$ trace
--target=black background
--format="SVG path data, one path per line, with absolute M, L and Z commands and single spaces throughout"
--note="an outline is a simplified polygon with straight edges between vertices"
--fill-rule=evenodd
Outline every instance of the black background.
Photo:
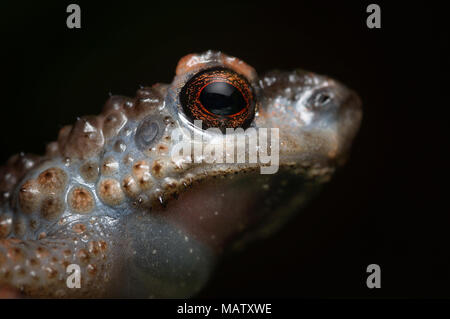
M 241 58 L 262 73 L 275 68 L 284 69 L 302 68 L 335 77 L 357 91 L 363 100 L 364 114 L 362 128 L 355 142 L 350 161 L 316 199 L 279 233 L 267 240 L 257 243 L 242 253 L 226 258 L 200 297 L 393 297 L 450 298 L 449 204 L 445 200 L 448 163 L 445 157 L 448 148 L 446 111 L 449 103 L 439 78 L 443 71 L 443 47 L 449 41 L 438 12 L 444 10 L 429 2 L 416 4 L 412 2 L 392 4 L 379 1 L 382 13 L 382 29 L 369 29 L 365 26 L 367 1 L 322 1 L 268 2 L 194 1 L 154 3 L 150 1 L 126 1 L 119 3 L 76 1 L 81 6 L 82 28 L 70 30 L 66 26 L 66 2 L 1 1 L 1 61 L 2 67 L 0 145 L 1 162 L 19 151 L 43 153 L 45 143 L 55 139 L 59 128 L 74 121 L 77 116 L 99 113 L 109 93 L 132 95 L 139 86 L 171 81 L 178 58 L 188 53 L 216 49 Z M 382 271 L 382 289 L 371 290 L 366 287 L 366 266 L 372 263 L 380 264 Z

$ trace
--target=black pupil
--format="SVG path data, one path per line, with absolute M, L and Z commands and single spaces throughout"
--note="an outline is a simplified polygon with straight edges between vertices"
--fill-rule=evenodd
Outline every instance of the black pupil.
M 217 115 L 231 115 L 237 113 L 242 110 L 246 106 L 246 102 L 242 95 L 240 91 L 233 86 L 225 82 L 213 82 L 206 86 L 202 91 L 199 98 L 204 108 L 213 113 Z

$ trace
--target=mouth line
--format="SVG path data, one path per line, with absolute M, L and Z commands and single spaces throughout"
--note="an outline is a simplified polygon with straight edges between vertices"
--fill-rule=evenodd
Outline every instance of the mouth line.
M 289 155 L 291 156 L 283 156 L 283 161 L 279 166 L 279 172 L 268 175 L 263 175 L 259 173 L 260 164 L 223 164 L 222 168 L 218 169 L 216 164 L 203 164 L 189 168 L 184 171 L 183 177 L 172 183 L 168 183 L 162 187 L 146 201 L 140 199 L 138 195 L 132 205 L 139 210 L 141 208 L 148 209 L 149 213 L 156 212 L 163 214 L 167 210 L 169 205 L 174 201 L 178 201 L 182 194 L 195 188 L 214 181 L 221 182 L 226 182 L 231 180 L 248 178 L 253 179 L 264 176 L 269 180 L 278 178 L 279 175 L 286 174 L 300 177 L 308 182 L 323 183 L 329 181 L 335 170 L 335 166 L 325 166 L 314 164 L 307 162 L 300 163 L 297 156 Z

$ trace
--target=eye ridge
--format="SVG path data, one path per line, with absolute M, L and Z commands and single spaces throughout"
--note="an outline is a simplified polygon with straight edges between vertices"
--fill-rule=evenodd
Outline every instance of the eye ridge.
M 198 120 L 202 120 L 204 128 L 215 127 L 221 129 L 224 133 L 226 128 L 248 127 L 253 119 L 255 111 L 255 101 L 252 87 L 246 78 L 233 70 L 221 67 L 217 67 L 200 71 L 191 77 L 182 88 L 179 94 L 180 105 L 182 110 L 190 121 Z M 220 98 L 216 101 L 212 100 L 212 105 L 209 106 L 202 103 L 202 93 L 209 87 L 211 89 L 210 85 L 215 83 L 224 83 L 230 85 L 228 94 L 223 94 L 225 99 L 233 102 L 227 106 L 233 112 L 230 114 L 218 114 L 213 112 L 214 108 L 220 111 L 220 106 L 214 105 Z M 209 97 L 203 96 L 204 99 Z M 229 90 L 236 90 L 235 92 Z

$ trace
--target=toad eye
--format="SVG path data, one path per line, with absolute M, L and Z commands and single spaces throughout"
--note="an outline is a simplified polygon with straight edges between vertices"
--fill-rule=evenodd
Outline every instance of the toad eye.
M 253 92 L 251 86 L 245 77 L 229 69 L 223 68 L 212 68 L 200 72 L 195 75 L 185 84 L 180 93 L 180 101 L 183 111 L 190 121 L 201 120 L 203 128 L 215 127 L 221 129 L 224 133 L 226 128 L 248 127 L 253 119 L 255 111 L 255 104 Z

